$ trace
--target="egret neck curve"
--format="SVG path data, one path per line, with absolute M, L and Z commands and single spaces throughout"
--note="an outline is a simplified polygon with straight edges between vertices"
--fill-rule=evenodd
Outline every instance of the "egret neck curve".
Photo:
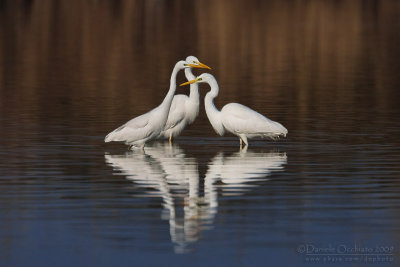
M 190 85 L 190 93 L 189 98 L 192 103 L 199 103 L 199 85 L 195 83 Z M 189 81 L 196 79 L 196 77 L 192 72 L 191 68 L 187 68 L 184 70 L 186 79 Z
M 175 65 L 171 75 L 170 82 L 170 87 L 168 92 L 162 103 L 159 106 L 164 112 L 161 114 L 163 122 L 165 118 L 164 126 L 166 122 L 169 112 L 170 107 L 176 90 L 177 85 L 176 84 L 176 78 L 179 71 L 184 67 L 181 66 L 183 66 L 182 62 L 177 62 Z
M 206 94 L 205 101 L 205 107 L 207 116 L 211 124 L 214 129 L 220 136 L 224 135 L 225 130 L 221 120 L 221 113 L 215 106 L 213 101 L 216 96 L 218 96 L 219 91 L 219 87 L 217 81 L 212 76 L 207 82 L 211 88 L 211 90 Z

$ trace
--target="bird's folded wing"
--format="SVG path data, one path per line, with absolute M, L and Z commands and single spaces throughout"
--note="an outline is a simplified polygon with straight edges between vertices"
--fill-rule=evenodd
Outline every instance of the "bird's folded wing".
M 106 142 L 115 141 L 125 141 L 132 140 L 132 138 L 139 136 L 143 136 L 144 139 L 145 138 L 149 131 L 146 126 L 148 126 L 149 121 L 148 117 L 148 113 L 146 113 L 131 120 L 116 129 L 108 134 L 105 139 Z
M 126 123 L 122 126 L 119 128 L 128 127 L 136 129 L 143 128 L 149 123 L 149 119 L 150 113 L 149 111 L 148 113 L 141 115 L 132 119 Z M 118 127 L 116 130 L 119 129 Z
M 237 133 L 258 134 L 262 134 L 271 131 L 270 125 L 271 121 L 263 115 L 240 104 L 232 103 L 223 108 L 224 124 L 225 125 L 232 130 Z
M 174 109 L 176 110 L 171 110 L 168 116 L 168 119 L 164 127 L 164 131 L 165 131 L 174 127 L 178 124 L 184 119 L 185 113 L 180 109 Z
M 129 143 L 143 139 L 147 138 L 152 133 L 150 128 L 148 127 L 138 128 L 134 128 L 130 126 L 126 126 L 117 132 L 113 133 L 113 140 L 111 141 L 124 141 L 128 143 Z

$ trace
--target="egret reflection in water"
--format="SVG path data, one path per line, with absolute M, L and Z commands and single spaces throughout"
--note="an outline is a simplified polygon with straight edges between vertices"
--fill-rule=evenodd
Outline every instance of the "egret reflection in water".
M 225 156 L 222 151 L 216 155 L 208 165 L 208 170 L 206 175 L 206 179 L 211 179 L 213 184 L 221 189 L 223 195 L 239 195 L 256 185 L 249 183 L 266 179 L 269 174 L 274 171 L 284 169 L 283 165 L 287 163 L 287 158 L 286 153 L 272 152 L 265 153 L 257 152 L 247 152 L 247 146 L 239 152 Z
M 203 180 L 199 175 L 197 159 L 191 157 L 187 157 L 183 149 L 176 144 L 160 143 L 155 143 L 147 147 L 144 153 L 127 152 L 119 155 L 105 154 L 106 163 L 112 166 L 116 174 L 123 175 L 137 186 L 145 189 L 143 197 L 160 197 L 163 201 L 162 219 L 169 221 L 171 241 L 175 244 L 175 253 L 183 253 L 189 250 L 188 245 L 198 240 L 202 231 L 211 228 L 218 206 L 218 191 L 222 196 L 229 195 L 240 195 L 250 188 L 256 186 L 250 182 L 268 180 L 267 176 L 273 171 L 283 169 L 283 165 L 288 161 L 285 153 L 273 152 L 267 153 L 251 152 L 246 149 L 230 155 L 225 155 L 221 152 L 217 153 L 208 164 L 208 169 Z M 204 182 L 204 186 L 199 185 L 200 181 Z

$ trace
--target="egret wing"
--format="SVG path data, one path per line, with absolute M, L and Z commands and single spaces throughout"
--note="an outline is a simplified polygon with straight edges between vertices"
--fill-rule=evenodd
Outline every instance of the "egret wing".
M 243 105 L 236 103 L 232 103 L 227 105 L 221 110 L 223 122 L 225 127 L 230 130 L 236 133 L 253 134 L 264 134 L 262 133 L 273 131 L 273 122 L 261 114 Z
M 168 116 L 167 122 L 166 123 L 164 127 L 164 131 L 165 131 L 174 127 L 182 121 L 185 117 L 185 109 L 184 111 L 185 106 L 185 102 L 188 97 L 185 95 L 176 95 L 173 99 Z
M 107 135 L 104 142 L 117 141 L 124 141 L 129 142 L 129 140 L 137 140 L 146 138 L 151 133 L 148 128 L 150 112 L 147 113 L 132 119 L 123 125 L 119 127 Z

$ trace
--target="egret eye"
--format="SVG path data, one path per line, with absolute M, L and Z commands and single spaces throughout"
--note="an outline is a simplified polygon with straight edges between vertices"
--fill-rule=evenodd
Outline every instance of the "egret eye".
M 188 66 L 188 64 L 184 64 L 184 66 Z
M 193 62 L 193 63 L 198 64 L 198 62 L 194 61 Z
M 202 79 L 203 78 L 198 78 L 198 81 L 201 81 Z

